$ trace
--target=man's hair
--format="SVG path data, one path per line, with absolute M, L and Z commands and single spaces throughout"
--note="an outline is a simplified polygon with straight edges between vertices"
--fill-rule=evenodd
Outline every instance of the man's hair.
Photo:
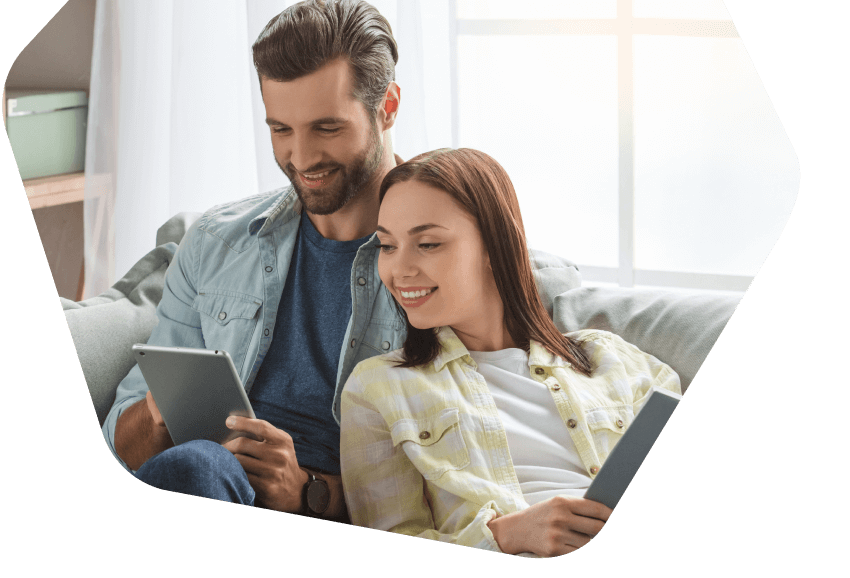
M 395 65 L 398 60 L 398 50 L 388 21 L 371 5 L 363 1 L 347 0 L 307 0 L 291 6 L 270 20 L 253 45 L 253 58 L 260 80 L 291 81 L 313 73 L 333 60 L 344 59 L 350 63 L 353 76 L 353 96 L 362 103 L 369 112 L 375 114 L 389 84 L 395 77 Z
M 389 188 L 403 182 L 414 181 L 445 191 L 475 219 L 491 264 L 495 282 L 504 307 L 504 320 L 508 331 L 516 345 L 528 352 L 531 338 L 540 343 L 550 352 L 572 364 L 573 369 L 589 376 L 591 372 L 591 362 L 578 342 L 561 334 L 543 306 L 532 271 L 519 204 L 512 184 L 504 168 L 488 154 L 472 149 L 439 149 L 416 157 L 392 169 L 385 177 L 380 187 L 379 198 L 381 203 Z M 400 367 L 413 367 L 432 362 L 439 354 L 440 346 L 436 337 L 437 328 L 421 330 L 412 326 L 403 309 L 397 304 L 397 308 L 407 327 L 407 335 L 403 348 L 404 361 Z

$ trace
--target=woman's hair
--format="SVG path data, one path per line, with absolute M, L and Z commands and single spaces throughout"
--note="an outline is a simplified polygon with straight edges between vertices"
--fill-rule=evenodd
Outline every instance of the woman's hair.
M 349 62 L 353 73 L 354 95 L 374 116 L 390 82 L 395 79 L 395 65 L 398 60 L 398 50 L 389 23 L 373 6 L 363 1 L 347 0 L 309 0 L 292 5 L 270 20 L 253 45 L 253 61 L 261 80 L 291 81 L 315 72 L 333 60 L 341 58 Z
M 574 369 L 586 375 L 592 372 L 590 361 L 578 342 L 561 334 L 543 306 L 532 271 L 519 205 L 513 186 L 506 172 L 491 156 L 473 149 L 439 149 L 416 157 L 392 169 L 384 178 L 378 195 L 381 202 L 390 186 L 412 180 L 445 191 L 475 219 L 491 264 L 496 286 L 504 306 L 504 319 L 508 332 L 517 346 L 528 352 L 531 338 L 540 343 L 550 352 L 570 363 Z M 402 307 L 395 303 L 406 325 L 407 336 L 403 346 L 404 367 L 413 367 L 433 362 L 440 350 L 435 328 L 422 330 L 412 326 Z

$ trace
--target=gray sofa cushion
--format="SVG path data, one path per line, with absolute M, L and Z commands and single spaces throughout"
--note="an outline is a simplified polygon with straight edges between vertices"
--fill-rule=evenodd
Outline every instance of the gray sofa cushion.
M 671 366 L 679 375 L 684 393 L 740 300 L 740 295 L 699 291 L 676 291 L 635 288 L 583 287 L 571 290 L 555 298 L 553 317 L 561 332 L 587 328 L 603 329 L 612 332 Z
M 156 309 L 162 294 L 165 273 L 187 228 L 199 217 L 200 213 L 180 213 L 165 223 L 157 232 L 158 246 L 136 263 L 126 275 L 101 295 L 79 302 L 60 298 L 83 372 L 101 425 L 113 403 L 116 387 L 135 364 L 131 350 L 133 344 L 146 342 L 157 322 Z

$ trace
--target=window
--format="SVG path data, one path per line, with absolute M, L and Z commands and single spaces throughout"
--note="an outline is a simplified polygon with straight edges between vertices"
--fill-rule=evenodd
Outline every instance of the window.
M 530 246 L 574 259 L 588 284 L 642 285 L 744 291 L 779 236 L 795 200 L 799 182 L 799 167 L 794 151 L 721 0 L 622 0 L 551 2 L 543 0 L 450 0 L 452 146 L 478 148 L 497 158 L 511 176 L 520 199 Z

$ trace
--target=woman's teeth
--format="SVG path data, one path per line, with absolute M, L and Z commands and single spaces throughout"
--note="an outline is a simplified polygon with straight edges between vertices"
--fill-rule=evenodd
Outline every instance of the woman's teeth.
M 436 288 L 431 288 L 431 289 L 415 291 L 411 292 L 400 291 L 402 297 L 409 299 L 413 299 L 422 297 L 432 292 Z

